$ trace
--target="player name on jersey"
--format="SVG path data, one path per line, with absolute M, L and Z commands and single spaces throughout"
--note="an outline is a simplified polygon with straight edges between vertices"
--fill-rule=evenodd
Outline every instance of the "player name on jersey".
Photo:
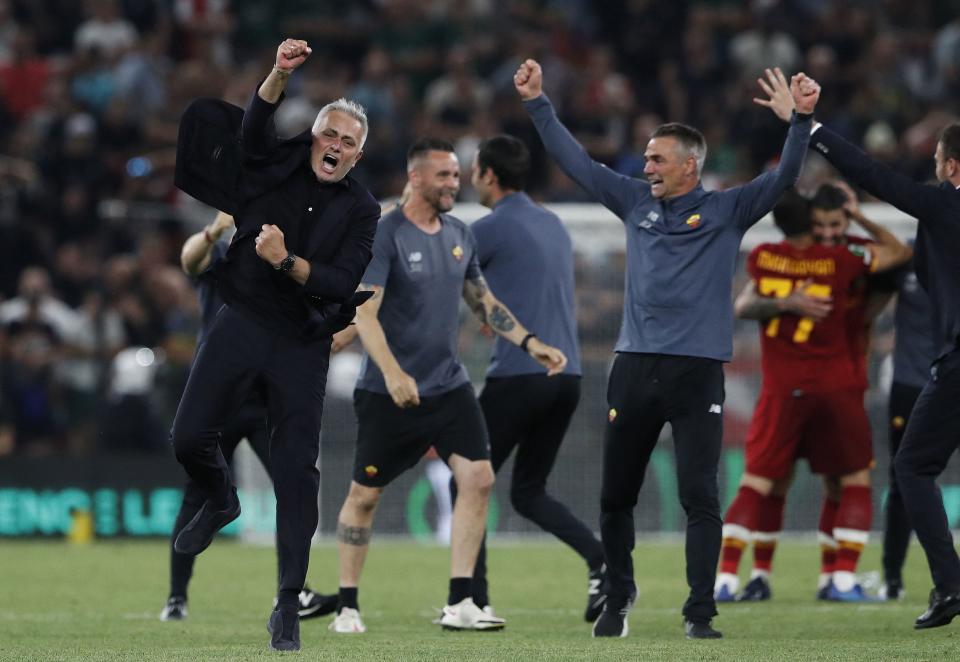
M 833 257 L 808 259 L 791 257 L 786 255 L 773 253 L 766 250 L 760 250 L 757 259 L 757 268 L 769 271 L 796 276 L 830 276 L 836 272 L 836 262 Z

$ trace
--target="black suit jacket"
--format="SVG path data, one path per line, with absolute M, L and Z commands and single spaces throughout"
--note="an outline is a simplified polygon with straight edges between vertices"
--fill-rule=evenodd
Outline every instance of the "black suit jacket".
M 825 126 L 821 126 L 812 134 L 810 148 L 820 153 L 843 175 L 876 197 L 887 202 L 918 220 L 918 231 L 914 248 L 914 264 L 918 279 L 931 298 L 938 359 L 960 346 L 960 191 L 947 181 L 937 185 L 918 183 L 878 162 Z
M 260 225 L 279 213 L 285 213 L 289 203 L 284 194 L 284 184 L 309 158 L 312 137 L 308 130 L 288 140 L 279 140 L 273 125 L 273 113 L 278 105 L 265 102 L 255 93 L 246 111 L 224 101 L 204 98 L 193 101 L 182 116 L 178 138 L 175 184 L 191 196 L 237 217 L 237 231 L 234 241 L 259 231 Z M 342 191 L 327 206 L 311 230 L 306 250 L 299 256 L 311 263 L 310 275 L 301 290 L 312 311 L 307 327 L 300 331 L 308 337 L 328 336 L 350 324 L 357 306 L 371 295 L 355 292 L 372 254 L 372 246 L 380 211 L 379 204 L 365 188 L 348 175 L 341 186 Z M 231 284 L 234 290 L 242 290 L 244 284 Z

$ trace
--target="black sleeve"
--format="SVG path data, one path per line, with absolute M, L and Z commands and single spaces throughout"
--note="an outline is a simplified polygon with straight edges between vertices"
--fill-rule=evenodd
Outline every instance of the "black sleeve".
M 262 99 L 258 92 L 260 85 L 259 83 L 244 113 L 241 130 L 242 146 L 245 153 L 248 157 L 258 158 L 266 156 L 271 149 L 278 141 L 273 120 L 273 115 L 285 96 L 282 92 L 276 103 L 270 103 Z
M 814 131 L 810 141 L 810 147 L 821 154 L 845 177 L 854 182 L 872 195 L 889 203 L 923 223 L 938 224 L 946 222 L 954 226 L 960 222 L 960 211 L 957 207 L 958 196 L 941 187 L 918 183 L 873 159 L 861 150 L 823 125 Z
M 355 292 L 372 257 L 372 250 L 378 222 L 380 218 L 380 208 L 373 197 L 361 201 L 351 213 L 349 229 L 333 259 L 327 262 L 310 261 L 310 273 L 303 289 L 307 294 L 333 300 L 345 300 Z
M 900 267 L 882 272 L 871 274 L 868 279 L 868 287 L 870 291 L 885 293 L 894 293 L 898 291 L 900 282 L 901 284 L 904 274 L 913 267 L 908 263 Z

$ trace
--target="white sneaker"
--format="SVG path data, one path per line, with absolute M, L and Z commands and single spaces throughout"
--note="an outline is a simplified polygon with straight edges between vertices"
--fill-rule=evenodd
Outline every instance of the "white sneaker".
M 443 608 L 440 623 L 444 630 L 483 630 L 490 631 L 503 629 L 505 625 L 505 619 L 494 616 L 492 608 L 481 609 L 473 602 L 472 598 L 466 598 L 455 605 L 448 605 Z
M 730 602 L 735 601 L 739 588 L 739 579 L 737 575 L 730 573 L 718 573 L 714 588 L 714 598 L 716 602 Z
M 361 619 L 359 611 L 355 609 L 345 607 L 340 610 L 328 627 L 329 630 L 338 633 L 362 633 L 366 632 L 366 628 Z
M 187 617 L 187 603 L 186 599 L 179 597 L 170 597 L 162 610 L 160 616 L 160 621 L 182 620 Z

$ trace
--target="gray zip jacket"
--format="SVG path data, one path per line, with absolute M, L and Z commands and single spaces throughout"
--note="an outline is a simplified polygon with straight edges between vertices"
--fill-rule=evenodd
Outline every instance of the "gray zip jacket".
M 732 283 L 741 240 L 747 230 L 769 212 L 781 196 L 798 179 L 810 137 L 812 119 L 792 118 L 779 165 L 744 185 L 721 191 L 705 191 L 700 184 L 685 195 L 667 199 L 653 198 L 648 182 L 618 174 L 592 159 L 557 118 L 554 108 L 545 94 L 524 103 L 547 150 L 564 172 L 624 222 L 627 237 L 624 312 L 616 351 L 702 357 L 725 361 L 731 360 L 733 324 Z

